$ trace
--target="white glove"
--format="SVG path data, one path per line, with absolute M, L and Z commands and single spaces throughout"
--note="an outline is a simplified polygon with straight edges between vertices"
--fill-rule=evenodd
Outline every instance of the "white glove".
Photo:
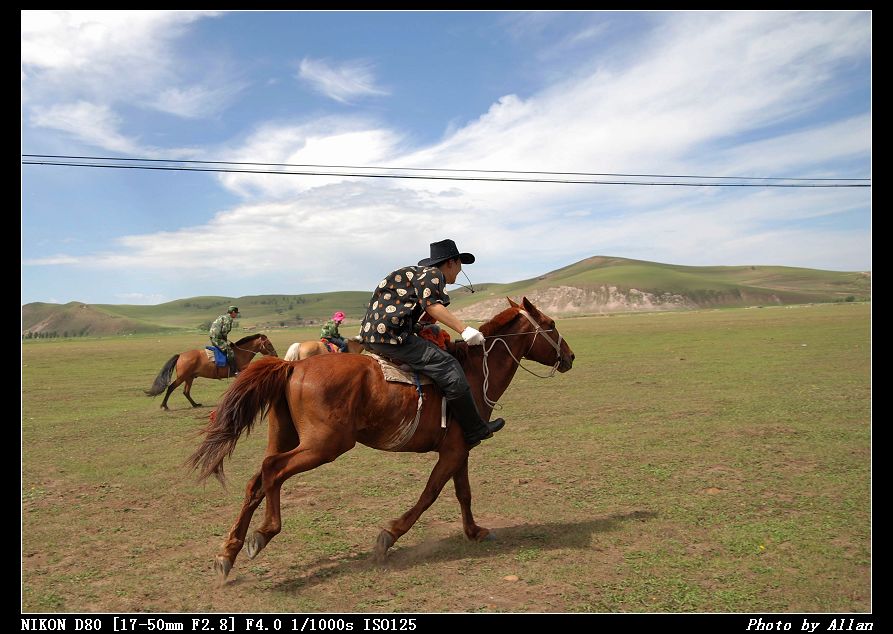
M 483 334 L 479 331 L 471 327 L 466 327 L 462 333 L 462 337 L 465 342 L 472 346 L 477 345 L 484 345 L 484 338 Z

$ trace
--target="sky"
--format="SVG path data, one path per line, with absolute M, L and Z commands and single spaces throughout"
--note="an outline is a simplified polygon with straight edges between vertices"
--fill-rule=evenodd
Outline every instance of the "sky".
M 370 290 L 389 272 L 429 256 L 429 243 L 449 238 L 478 259 L 464 269 L 474 283 L 517 282 L 598 254 L 686 265 L 782 265 L 844 271 L 871 270 L 871 187 L 697 187 L 356 177 L 341 173 L 500 176 L 471 170 L 778 178 L 871 179 L 871 13 L 866 11 L 636 12 L 323 12 L 21 11 L 21 154 L 362 167 L 327 176 L 21 165 L 21 302 L 153 304 L 201 295 L 236 296 Z M 548 178 L 666 182 L 681 178 L 564 176 Z M 428 170 L 387 172 L 380 167 Z

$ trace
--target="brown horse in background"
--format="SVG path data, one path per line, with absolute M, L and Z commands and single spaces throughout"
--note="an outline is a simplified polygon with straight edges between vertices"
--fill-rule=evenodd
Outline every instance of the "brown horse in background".
M 384 562 L 388 549 L 413 526 L 423 512 L 433 503 L 449 479 L 453 478 L 466 538 L 479 541 L 490 533 L 475 523 L 471 510 L 471 490 L 468 475 L 469 448 L 456 421 L 441 429 L 441 393 L 432 385 L 423 386 L 424 402 L 419 419 L 415 419 L 418 398 L 415 386 L 385 381 L 378 363 L 367 355 L 327 354 L 292 363 L 277 359 L 262 359 L 241 373 L 225 394 L 206 429 L 203 443 L 186 462 L 204 479 L 213 474 L 223 482 L 223 459 L 232 454 L 242 433 L 251 429 L 259 413 L 269 412 L 268 444 L 262 466 L 248 482 L 243 506 L 214 563 L 219 581 L 224 582 L 245 542 L 251 516 L 265 497 L 267 502 L 263 524 L 247 538 L 247 557 L 254 558 L 281 529 L 280 489 L 289 477 L 332 461 L 359 442 L 377 449 L 406 452 L 439 452 L 438 460 L 416 505 L 380 531 L 374 552 L 377 562 Z M 550 319 L 524 298 L 521 306 L 515 303 L 479 328 L 488 339 L 483 346 L 470 347 L 461 342 L 454 344 L 454 353 L 463 366 L 482 417 L 488 420 L 493 406 L 507 388 L 523 357 L 565 372 L 571 368 L 575 356 Z
M 329 354 L 330 350 L 324 342 L 320 340 L 310 340 L 312 341 L 299 342 L 293 343 L 288 349 L 283 359 L 286 361 L 294 361 L 303 359 L 320 354 Z M 364 344 L 351 338 L 347 340 L 348 347 L 347 352 L 352 353 L 361 353 L 364 349 Z
M 160 408 L 168 410 L 167 401 L 172 391 L 182 383 L 185 383 L 184 394 L 193 407 L 201 407 L 189 396 L 193 380 L 198 377 L 217 379 L 228 378 L 230 370 L 229 366 L 217 367 L 214 361 L 208 359 L 205 348 L 188 351 L 171 357 L 163 367 L 149 390 L 144 391 L 149 396 L 156 396 L 168 388 Z M 243 370 L 251 361 L 258 352 L 264 355 L 278 356 L 267 335 L 255 334 L 243 338 L 233 344 L 234 352 L 234 360 L 237 372 Z M 172 373 L 176 367 L 177 379 L 171 384 Z

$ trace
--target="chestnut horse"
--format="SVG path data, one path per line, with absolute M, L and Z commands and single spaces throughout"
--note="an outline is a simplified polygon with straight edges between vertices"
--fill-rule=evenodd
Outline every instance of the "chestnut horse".
M 201 407 L 189 396 L 193 380 L 198 377 L 217 379 L 227 378 L 229 374 L 229 366 L 217 367 L 214 361 L 208 360 L 205 348 L 188 351 L 171 357 L 161 370 L 150 389 L 144 392 L 149 396 L 156 396 L 168 388 L 160 408 L 168 410 L 167 401 L 172 391 L 181 383 L 185 383 L 184 394 L 193 407 Z M 257 354 L 277 356 L 275 349 L 265 334 L 255 334 L 243 338 L 233 344 L 235 365 L 238 372 L 244 369 Z M 177 379 L 171 384 L 171 379 L 174 368 L 176 368 Z
M 418 420 L 416 386 L 385 381 L 378 363 L 368 355 L 326 354 L 295 362 L 263 358 L 241 373 L 229 388 L 205 429 L 203 443 L 186 462 L 204 479 L 213 474 L 224 483 L 223 460 L 233 452 L 242 432 L 250 431 L 259 413 L 269 412 L 268 446 L 260 469 L 249 479 L 242 508 L 214 563 L 218 579 L 223 584 L 246 540 L 248 559 L 253 559 L 281 529 L 280 488 L 289 477 L 332 461 L 359 442 L 375 449 L 406 452 L 439 452 L 439 458 L 416 505 L 380 531 L 374 551 L 376 561 L 383 564 L 388 550 L 436 499 L 449 478 L 453 478 L 466 538 L 480 542 L 490 531 L 476 524 L 472 515 L 468 463 L 469 448 L 459 425 L 452 421 L 445 430 L 441 428 L 441 393 L 432 385 L 423 386 L 424 403 Z M 524 298 L 521 305 L 515 303 L 479 328 L 488 340 L 483 346 L 469 347 L 464 342 L 456 343 L 454 352 L 464 369 L 482 417 L 488 420 L 496 400 L 505 392 L 523 357 L 552 367 L 552 374 L 570 370 L 575 356 L 550 319 Z M 252 515 L 263 499 L 267 500 L 263 524 L 245 540 Z M 415 423 L 415 433 L 405 431 Z
M 299 342 L 293 343 L 288 349 L 283 359 L 286 361 L 295 361 L 304 359 L 319 354 L 326 354 L 330 353 L 329 348 L 320 340 L 310 340 L 312 341 Z M 347 340 L 348 347 L 347 352 L 354 353 L 361 353 L 364 349 L 364 344 L 352 338 L 347 339 Z

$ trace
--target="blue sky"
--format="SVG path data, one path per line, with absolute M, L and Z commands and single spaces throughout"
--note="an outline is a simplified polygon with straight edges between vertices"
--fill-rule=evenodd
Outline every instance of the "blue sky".
M 220 12 L 22 11 L 22 152 L 28 154 L 450 169 L 819 178 L 871 177 L 871 14 L 867 12 Z M 420 180 L 129 170 L 22 165 L 22 301 L 153 304 L 191 296 L 370 290 L 387 272 L 428 256 L 428 243 L 450 237 L 478 260 L 465 269 L 475 282 L 507 282 L 531 277 L 597 254 L 689 265 L 785 265 L 837 270 L 871 270 L 871 188 L 660 187 Z

